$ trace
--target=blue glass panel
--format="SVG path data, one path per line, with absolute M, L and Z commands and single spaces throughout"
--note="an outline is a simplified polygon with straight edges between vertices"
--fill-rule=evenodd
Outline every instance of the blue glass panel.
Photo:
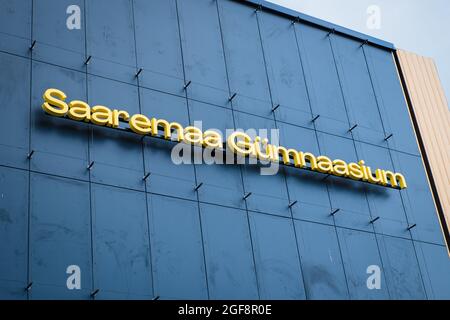
M 346 272 L 348 285 L 351 299 L 360 299 L 364 300 L 373 299 L 389 299 L 389 294 L 387 286 L 383 283 L 385 275 L 381 259 L 379 253 L 375 235 L 370 233 L 347 229 L 337 228 L 337 231 L 339 239 L 344 267 Z M 374 273 L 371 270 L 367 273 L 369 266 L 376 266 L 380 268 L 380 289 L 374 288 L 369 289 L 368 284 L 368 278 Z
M 297 38 L 305 72 L 308 88 L 310 95 L 311 105 L 314 116 L 320 115 L 320 118 L 315 121 L 315 125 L 318 130 L 343 136 L 347 136 L 348 124 L 348 120 L 334 58 L 329 39 L 326 31 L 303 24 L 296 24 L 296 30 Z
M 22 281 L 21 281 L 0 280 L 0 299 L 3 300 L 26 300 L 28 297 L 27 291 L 23 289 L 26 288 L 27 284 L 26 285 L 26 280 Z
M 150 210 L 150 229 L 152 248 L 153 274 L 155 296 L 159 296 L 163 299 L 204 299 L 208 298 L 206 279 L 198 206 L 196 202 L 155 195 L 148 195 Z
M 390 148 L 419 155 L 417 143 L 402 88 L 394 60 L 391 52 L 371 46 L 366 46 L 365 51 L 379 106 L 381 116 L 386 134 L 394 134 L 385 144 L 389 144 Z
M 28 173 L 24 171 L 0 167 L 0 192 L 1 196 L 0 205 L 0 253 L 1 257 L 0 262 L 0 299 L 21 299 L 26 298 L 25 288 L 27 284 L 28 238 L 28 194 L 26 191 L 28 188 Z
M 450 299 L 450 276 L 448 271 L 450 268 L 450 263 L 449 254 L 447 248 L 444 246 L 420 242 L 414 242 L 419 258 L 421 272 L 424 280 L 428 298 L 431 299 Z
M 31 196 L 30 200 L 31 220 L 30 232 L 31 268 L 31 281 L 33 281 L 32 294 L 32 299 L 49 298 L 60 298 L 60 292 L 67 291 L 65 297 L 75 299 L 86 296 L 86 292 L 75 290 L 69 290 L 66 283 L 69 276 L 66 272 L 68 266 L 74 265 L 79 266 L 81 273 L 81 288 L 88 290 L 92 287 L 91 232 L 89 189 L 88 183 L 67 179 L 38 174 L 31 174 Z M 50 292 L 40 285 L 54 288 Z
M 251 8 L 240 4 L 234 1 L 227 0 L 218 2 L 220 11 L 221 26 L 223 34 L 224 50 L 226 58 L 231 92 L 237 94 L 233 101 L 233 106 L 236 110 L 240 110 L 265 117 L 272 118 L 271 108 L 272 108 L 267 76 L 256 16 Z
M 92 57 L 88 66 L 88 72 L 110 78 L 132 83 L 136 83 L 136 61 L 132 2 L 128 0 L 97 0 L 86 2 L 87 44 L 87 54 Z
M 178 2 L 179 19 L 181 28 L 181 35 L 185 68 L 186 76 L 186 81 L 192 81 L 187 91 L 190 98 L 223 106 L 229 105 L 228 98 L 228 88 L 219 22 L 216 1 L 183 0 Z
M 255 271 L 252 254 L 252 250 L 246 211 L 218 206 L 204 204 L 200 204 L 203 234 L 204 238 L 205 256 L 210 296 L 211 299 L 258 299 L 258 292 Z
M 160 1 L 134 0 L 134 8 L 136 40 L 137 60 L 138 68 L 144 68 L 139 77 L 139 83 L 143 86 L 177 94 L 183 93 L 183 69 L 180 44 L 176 6 L 176 0 Z
M 336 224 L 340 226 L 369 231 L 373 231 L 370 221 L 370 213 L 365 191 L 367 186 L 362 182 L 335 176 L 330 176 L 325 180 L 328 185 L 331 203 L 333 209 L 340 209 L 340 211 L 334 215 Z M 321 153 L 332 159 L 340 159 L 348 162 L 358 162 L 355 150 L 354 141 L 349 139 L 322 133 L 317 133 Z
M 367 66 L 364 52 L 360 42 L 346 37 L 336 35 L 331 37 L 336 59 L 338 64 L 338 69 L 340 72 L 340 78 L 344 93 L 344 96 L 351 127 L 355 124 L 359 126 L 352 131 L 352 135 L 359 140 L 373 143 L 379 145 L 384 145 L 384 131 L 371 80 Z
M 191 199 L 196 199 L 196 195 L 194 190 L 195 184 L 194 166 L 190 164 L 181 164 L 177 165 L 172 159 L 172 149 L 176 144 L 176 142 L 157 139 L 150 137 L 145 137 L 145 164 L 146 172 L 150 172 L 151 176 L 146 180 L 147 186 L 147 190 L 156 193 Z M 165 119 L 170 122 L 179 122 L 183 127 L 189 124 L 188 110 L 185 98 L 146 89 L 141 89 L 141 100 L 142 112 L 148 116 L 160 119 Z
M 280 104 L 280 107 L 275 111 L 277 118 L 283 121 L 302 126 L 311 126 L 311 113 L 302 66 L 298 50 L 294 28 L 290 21 L 281 16 L 263 12 L 258 14 L 263 46 L 265 54 L 272 98 L 275 105 Z
M 33 36 L 36 41 L 35 47 L 33 51 L 33 58 L 42 61 L 79 70 L 85 70 L 85 35 L 84 12 L 84 0 L 48 0 L 46 1 L 34 1 L 33 16 Z M 77 5 L 80 9 L 80 29 L 69 29 L 67 25 L 72 19 L 70 18 L 74 13 L 67 14 L 66 10 L 72 5 Z
M 348 299 L 348 292 L 344 270 L 340 252 L 335 228 L 331 226 L 301 221 L 295 221 L 295 227 L 302 265 L 306 292 L 308 299 Z
M 227 164 L 227 158 L 222 152 L 212 153 L 210 149 L 204 149 L 196 148 L 195 152 L 199 160 L 201 155 L 203 160 L 196 163 L 196 171 L 198 183 L 204 183 L 198 191 L 200 201 L 230 206 L 240 208 L 245 208 L 245 203 L 243 200 L 242 178 L 239 166 L 232 164 Z M 205 131 L 211 129 L 219 131 L 225 142 L 227 131 L 234 128 L 232 111 L 230 109 L 211 105 L 192 100 L 189 100 L 189 106 L 191 123 Z
M 144 183 L 142 180 L 144 173 L 142 151 L 142 143 L 139 135 L 129 132 L 120 131 L 105 127 L 93 126 L 92 131 L 90 154 L 90 161 L 94 161 L 94 165 L 91 170 L 91 177 L 92 181 L 140 190 L 144 190 Z M 139 113 L 139 101 L 137 88 L 131 85 L 95 76 L 89 76 L 89 102 L 92 107 L 96 105 L 106 106 L 112 109 L 125 110 L 131 115 Z
M 411 236 L 416 240 L 440 244 L 444 244 L 444 241 L 438 216 L 433 200 L 430 187 L 426 175 L 422 159 L 419 157 L 396 151 L 391 151 L 396 171 L 402 173 L 405 177 L 407 185 L 406 189 L 401 190 L 401 195 L 405 206 L 409 224 L 418 224 L 415 228 L 411 229 Z
M 30 62 L 26 59 L 4 53 L 0 53 L 0 111 L 4 116 L 0 120 L 0 154 L 2 155 L 0 159 L 0 164 L 22 168 L 28 168 L 28 162 L 26 156 L 29 151 L 29 130 L 30 78 Z
M 91 296 L 92 291 L 90 287 L 78 289 L 68 290 L 66 286 L 60 286 L 41 284 L 33 284 L 32 290 L 30 292 L 30 299 L 33 300 L 87 300 L 92 299 Z M 64 276 L 69 277 L 69 273 Z
M 294 230 L 293 223 L 291 219 L 256 213 L 250 213 L 250 218 L 251 230 L 254 246 L 255 260 L 260 293 L 262 299 L 305 299 L 305 292 Z
M 391 299 L 425 299 L 426 296 L 414 246 L 411 240 L 404 239 L 386 236 L 377 235 L 380 251 L 381 259 L 386 267 L 384 271 L 386 277 L 386 281 L 382 280 L 382 287 L 384 282 L 385 282 L 389 289 Z
M 411 238 L 407 229 L 408 225 L 405 211 L 399 190 L 371 184 L 367 184 L 366 187 L 367 200 L 368 200 L 372 218 L 381 217 L 374 224 L 375 231 L 381 233 L 401 237 Z M 388 149 L 365 143 L 359 142 L 355 142 L 359 159 L 364 159 L 366 166 L 370 167 L 373 174 L 377 168 L 395 172 L 390 154 Z
M 285 167 L 284 171 L 286 175 L 289 197 L 291 202 L 298 201 L 291 209 L 294 218 L 304 219 L 308 220 L 333 224 L 333 219 L 330 215 L 330 207 L 328 194 L 326 184 L 323 180 L 325 175 L 315 172 L 311 172 L 296 168 L 289 168 Z M 317 140 L 315 131 L 283 123 L 277 123 L 280 130 L 280 145 L 288 148 L 292 148 L 299 151 L 310 152 L 317 155 L 319 154 Z
M 109 293 L 118 293 L 152 295 L 152 285 L 148 222 L 145 193 L 118 188 L 93 184 L 92 191 L 94 257 L 94 287 L 100 290 L 97 296 L 100 299 L 107 298 Z
M 246 200 L 248 209 L 251 210 L 275 214 L 285 216 L 291 216 L 288 205 L 289 203 L 287 192 L 285 177 L 274 165 L 270 166 L 275 170 L 269 169 L 253 163 L 242 166 L 243 171 L 244 187 L 246 193 L 251 192 L 252 194 Z M 249 135 L 254 138 L 256 134 L 263 138 L 265 134 L 271 142 L 277 139 L 279 133 L 272 134 L 271 129 L 275 129 L 275 122 L 268 119 L 238 112 L 235 112 L 236 128 L 241 128 L 245 131 L 250 129 L 253 131 L 248 131 Z
M 30 52 L 29 48 L 31 44 L 31 31 L 32 9 L 32 0 L 25 0 L 21 1 L 13 0 L 4 0 L 0 2 L 0 50 L 25 56 L 28 56 Z
M 88 126 L 84 123 L 69 120 L 48 115 L 43 111 L 41 107 L 43 100 L 42 96 L 46 89 L 51 88 L 56 88 L 63 91 L 67 96 L 66 101 L 77 100 L 86 101 L 86 77 L 84 73 L 79 72 L 47 64 L 37 62 L 33 62 L 33 74 L 31 116 L 32 120 L 31 133 L 31 148 L 35 152 L 31 159 L 31 169 L 42 172 L 68 177 L 82 179 L 88 179 L 88 173 L 87 167 L 88 157 Z

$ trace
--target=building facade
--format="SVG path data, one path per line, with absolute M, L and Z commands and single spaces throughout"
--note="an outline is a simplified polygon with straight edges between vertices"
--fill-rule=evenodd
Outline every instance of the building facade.
M 406 87 L 394 45 L 265 2 L 222 0 L 0 0 L 0 299 L 223 299 L 450 299 L 450 262 L 446 245 L 448 230 L 444 217 L 447 212 L 432 185 L 434 181 L 423 149 L 427 139 L 419 136 L 414 112 L 408 97 L 414 88 Z M 280 145 L 351 162 L 363 161 L 373 167 L 403 173 L 408 187 L 401 190 L 285 166 L 275 175 L 261 175 L 259 165 L 174 164 L 171 157 L 173 142 L 106 127 L 51 116 L 42 111 L 43 95 L 48 88 L 56 88 L 67 94 L 67 101 L 76 100 L 177 122 L 185 126 L 201 120 L 204 129 L 279 129 Z M 448 188 L 444 178 L 438 185 Z

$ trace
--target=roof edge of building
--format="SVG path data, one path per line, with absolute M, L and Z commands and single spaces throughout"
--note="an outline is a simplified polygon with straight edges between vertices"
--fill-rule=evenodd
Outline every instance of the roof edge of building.
M 371 44 L 391 51 L 396 50 L 394 44 L 356 31 L 311 16 L 302 13 L 267 1 L 249 0 L 232 0 L 234 1 L 258 8 L 264 9 L 270 12 L 284 16 L 293 20 L 298 18 L 302 22 L 328 30 L 334 30 L 334 32 L 362 41 L 366 41 Z

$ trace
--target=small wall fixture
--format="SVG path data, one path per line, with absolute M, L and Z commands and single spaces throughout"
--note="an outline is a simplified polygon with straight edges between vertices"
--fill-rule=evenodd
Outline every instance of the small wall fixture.
M 86 65 L 88 65 L 89 64 L 91 59 L 92 59 L 92 56 L 91 55 L 89 56 L 88 57 L 84 63 Z
M 87 170 L 91 170 L 94 164 L 94 161 L 93 161 L 87 166 Z
M 151 173 L 149 172 L 145 174 L 142 179 L 144 181 L 146 181 L 148 177 L 149 177 Z
M 26 286 L 25 291 L 30 291 L 32 287 L 33 283 L 34 282 L 31 282 Z
M 232 93 L 234 94 L 230 97 L 229 97 L 228 101 L 230 101 L 230 102 L 236 97 L 237 93 Z
M 34 40 L 29 48 L 30 52 L 31 51 L 34 49 L 36 42 L 36 40 Z
M 369 221 L 371 222 L 368 223 L 372 224 L 376 222 L 376 221 L 380 219 L 380 217 L 378 216 L 373 219 Z
M 243 200 L 245 200 L 252 195 L 252 192 L 250 192 L 246 194 L 243 198 Z
M 185 90 L 189 87 L 192 81 L 189 80 L 187 83 L 186 82 L 183 88 Z
M 314 123 L 318 118 L 319 120 L 320 115 L 319 114 L 315 116 L 311 119 L 312 120 L 310 121 Z
M 349 128 L 348 132 L 352 132 L 356 127 L 357 129 L 358 124 L 354 124 L 351 128 Z
M 96 289 L 92 292 L 91 292 L 90 296 L 94 298 L 98 293 L 99 291 L 99 289 Z
M 330 215 L 333 216 L 341 210 L 338 208 L 336 209 L 334 209 L 331 213 Z
M 201 183 L 197 185 L 194 189 L 196 191 L 198 191 L 201 186 L 202 188 L 203 183 L 201 181 Z
M 34 150 L 31 150 L 27 155 L 27 159 L 31 159 L 34 153 Z

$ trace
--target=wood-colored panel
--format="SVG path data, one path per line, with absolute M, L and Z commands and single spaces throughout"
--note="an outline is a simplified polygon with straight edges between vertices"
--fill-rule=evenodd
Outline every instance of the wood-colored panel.
M 432 178 L 438 194 L 440 204 L 446 221 L 441 221 L 443 229 L 450 230 L 450 169 L 449 165 L 450 161 L 450 112 L 448 106 L 435 64 L 432 59 L 420 56 L 416 54 L 401 50 L 397 50 L 397 55 L 412 107 L 426 156 L 428 160 L 428 164 L 432 174 Z M 446 244 L 450 246 L 450 242 Z

